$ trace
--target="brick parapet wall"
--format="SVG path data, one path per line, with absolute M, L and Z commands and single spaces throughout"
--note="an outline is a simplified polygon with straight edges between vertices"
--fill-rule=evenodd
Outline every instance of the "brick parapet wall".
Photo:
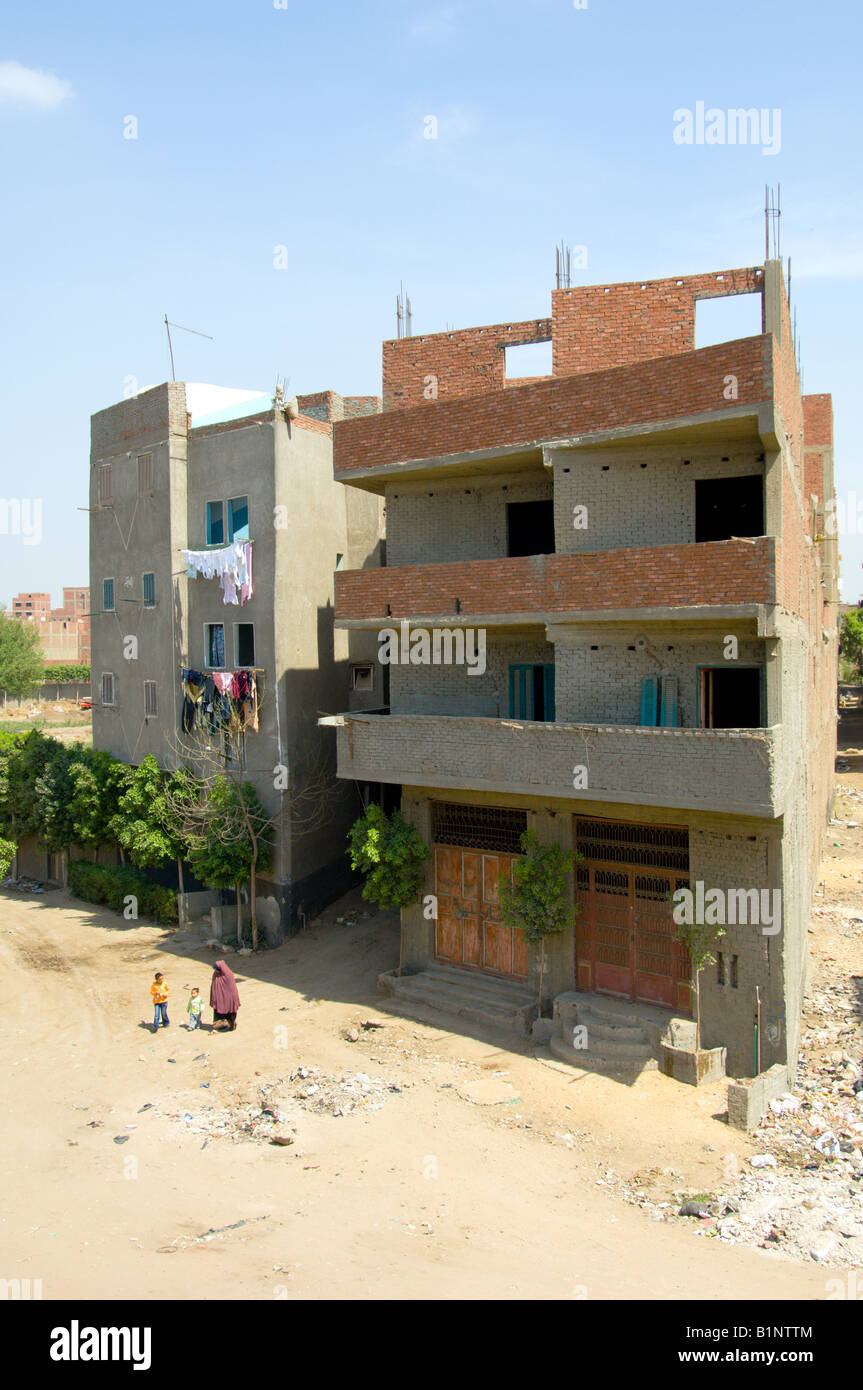
M 776 541 L 770 537 L 755 539 L 639 548 L 575 554 L 523 557 L 340 572 L 335 574 L 336 616 L 341 619 L 374 619 L 386 617 L 388 604 L 393 616 L 454 615 L 458 598 L 461 614 L 538 613 L 662 606 L 678 607 L 742 603 L 775 603 Z
M 505 384 L 505 347 L 547 341 L 552 338 L 552 319 L 543 318 L 519 323 L 489 325 L 462 330 L 384 341 L 382 352 L 383 408 L 388 411 L 419 405 L 430 399 L 442 400 L 467 397 L 475 394 L 503 389 Z M 432 388 L 437 395 L 431 398 L 427 393 Z M 433 389 L 428 380 L 429 376 L 434 378 Z
M 731 409 L 725 394 L 727 376 L 736 377 L 735 410 L 772 399 L 773 370 L 772 335 L 761 335 L 662 359 L 559 379 L 552 378 L 455 401 L 438 401 L 369 418 L 339 421 L 334 425 L 334 463 L 336 476 L 348 482 L 352 472 L 379 468 L 398 463 L 476 451 L 529 446 L 575 434 L 582 435 Z
M 596 371 L 694 350 L 696 303 L 700 300 L 762 291 L 764 276 L 760 266 L 690 276 L 557 290 L 552 293 L 553 369 L 554 376 Z

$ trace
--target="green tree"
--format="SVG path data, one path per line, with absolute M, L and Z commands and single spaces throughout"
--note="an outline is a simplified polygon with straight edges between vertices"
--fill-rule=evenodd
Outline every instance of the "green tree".
M 16 844 L 12 841 L 0 838 L 0 880 L 4 879 L 8 873 L 14 859 L 17 849 Z
M 169 774 L 164 772 L 153 755 L 147 755 L 139 766 L 131 771 L 127 786 L 119 798 L 117 812 L 111 824 L 112 833 L 133 864 L 140 868 L 159 866 L 173 859 L 177 862 L 179 893 L 184 894 L 183 859 L 186 847 L 181 824 L 173 808 L 172 796 L 187 794 L 190 801 L 194 796 L 194 790 L 188 783 L 189 774 L 184 772 Z
M 853 669 L 859 679 L 863 678 L 863 613 L 858 609 L 843 615 L 840 630 L 840 654 Z
M 128 787 L 132 769 L 103 751 L 84 748 L 70 766 L 69 772 L 73 785 L 71 811 L 74 843 L 92 849 L 95 863 L 99 847 L 113 842 L 120 798 Z
M 0 778 L 0 794 L 3 798 L 2 811 L 4 829 L 19 843 L 23 838 L 33 835 L 41 837 L 43 808 L 39 785 L 40 779 L 50 766 L 58 742 L 47 737 L 37 729 L 30 729 L 26 733 L 14 736 L 11 746 L 7 745 L 3 760 L 5 765 Z
M 365 875 L 362 897 L 400 911 L 400 940 L 399 973 L 403 970 L 404 950 L 404 908 L 417 901 L 423 886 L 424 876 L 423 864 L 431 852 L 413 826 L 396 809 L 389 817 L 378 804 L 371 803 L 350 829 L 347 837 L 351 867 Z
M 35 624 L 10 618 L 0 613 L 0 689 L 20 700 L 22 696 L 33 694 L 44 680 L 45 664 L 38 630 Z
M 70 766 L 80 758 L 81 745 L 69 747 L 52 738 L 45 738 L 45 755 L 42 769 L 34 779 L 35 813 L 39 827 L 38 834 L 50 851 L 67 851 L 74 838 L 74 814 L 73 809 L 74 783 L 70 773 Z
M 581 856 L 554 843 L 544 844 L 534 830 L 526 830 L 521 837 L 522 855 L 514 859 L 511 880 L 503 879 L 498 883 L 502 915 L 505 925 L 513 929 L 521 930 L 527 943 L 541 947 L 538 998 L 539 1017 L 543 1015 L 543 993 L 545 966 L 545 941 L 548 936 L 561 933 L 575 922 L 575 913 L 567 901 L 567 880 L 577 862 L 581 862 Z

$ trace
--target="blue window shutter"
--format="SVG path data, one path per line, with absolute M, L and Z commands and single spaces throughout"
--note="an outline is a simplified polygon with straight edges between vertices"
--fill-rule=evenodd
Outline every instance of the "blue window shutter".
M 642 684 L 640 725 L 645 726 L 656 726 L 657 722 L 658 698 L 658 680 L 654 675 L 643 678 Z
M 663 727 L 678 727 L 678 678 L 674 676 L 661 676 L 661 709 L 660 722 Z
M 555 707 L 555 665 L 547 664 L 544 668 L 544 686 L 545 720 L 549 722 L 554 722 L 556 718 Z

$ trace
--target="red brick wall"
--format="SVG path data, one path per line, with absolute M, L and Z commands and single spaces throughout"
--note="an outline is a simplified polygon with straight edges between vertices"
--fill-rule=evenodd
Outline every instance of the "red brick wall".
M 419 405 L 432 400 L 457 399 L 503 388 L 506 383 L 505 347 L 552 340 L 554 376 L 596 371 L 694 350 L 696 300 L 763 291 L 763 271 L 759 266 L 684 277 L 553 291 L 552 317 L 513 324 L 500 324 L 389 341 L 383 343 L 383 407 L 385 411 Z
M 458 598 L 461 615 L 503 613 L 547 613 L 584 610 L 597 611 L 623 607 L 739 603 L 771 603 L 775 601 L 776 542 L 767 537 L 752 541 L 732 541 L 637 548 L 579 554 L 526 557 L 337 572 L 335 576 L 336 616 L 342 619 L 385 618 L 389 604 L 392 617 L 454 615 Z
M 553 370 L 555 376 L 596 371 L 673 354 L 691 352 L 695 347 L 695 304 L 701 299 L 757 292 L 763 290 L 763 270 L 754 267 L 686 277 L 559 290 L 552 292 Z
M 552 321 L 544 319 L 505 325 L 500 324 L 436 334 L 384 341 L 382 354 L 383 408 L 387 411 L 421 404 L 432 399 L 447 400 L 502 389 L 505 384 L 505 347 L 550 340 L 552 336 Z M 431 387 L 427 377 L 434 377 L 437 396 L 423 394 Z
M 628 426 L 766 401 L 772 396 L 772 335 L 764 335 L 645 363 L 560 379 L 549 378 L 530 384 L 455 401 L 440 401 L 363 419 L 341 421 L 334 425 L 334 459 L 336 474 L 346 479 L 352 470 L 375 468 L 394 463 L 482 449 L 491 449 Z M 738 399 L 731 403 L 723 397 L 725 376 L 737 376 Z
M 833 446 L 833 421 L 832 398 L 830 394 L 806 395 L 802 398 L 804 426 L 804 441 L 807 446 Z

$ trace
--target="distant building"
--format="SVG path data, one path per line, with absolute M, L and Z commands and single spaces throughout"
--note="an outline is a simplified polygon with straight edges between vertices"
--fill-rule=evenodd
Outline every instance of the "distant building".
M 90 660 L 89 588 L 84 586 L 63 586 L 62 606 L 52 609 L 50 592 L 27 592 L 16 595 L 12 601 L 12 616 L 24 621 L 37 623 L 45 661 L 48 666 L 63 664 L 88 665 Z

